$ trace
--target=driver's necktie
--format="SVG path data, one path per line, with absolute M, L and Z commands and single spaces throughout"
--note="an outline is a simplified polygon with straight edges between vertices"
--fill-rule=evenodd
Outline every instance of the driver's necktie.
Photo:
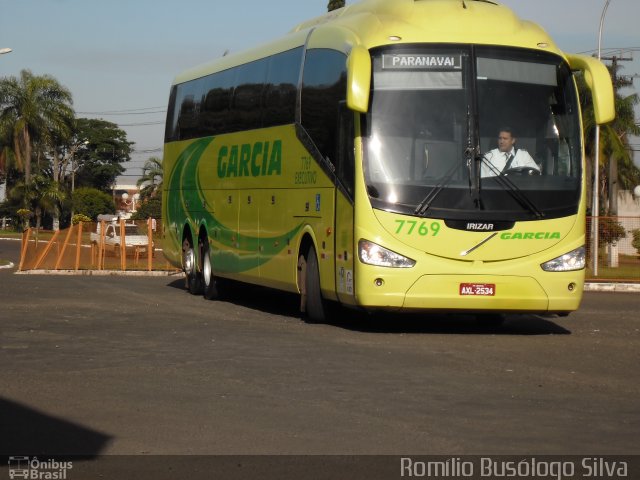
M 506 163 L 505 161 L 505 166 L 503 170 L 504 171 L 508 170 L 509 169 L 514 158 L 514 155 L 510 153 L 505 153 Z

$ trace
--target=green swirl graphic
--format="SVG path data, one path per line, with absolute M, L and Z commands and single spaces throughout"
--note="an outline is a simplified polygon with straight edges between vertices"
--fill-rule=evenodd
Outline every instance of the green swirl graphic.
M 167 197 L 168 234 L 176 245 L 180 245 L 182 239 L 178 236 L 186 222 L 196 228 L 203 223 L 207 226 L 215 270 L 219 272 L 239 273 L 256 268 L 266 263 L 279 254 L 288 246 L 292 239 L 301 229 L 303 224 L 299 224 L 289 231 L 281 235 L 270 237 L 257 237 L 240 234 L 236 229 L 230 228 L 219 221 L 212 212 L 205 210 L 197 212 L 197 216 L 190 212 L 189 206 L 205 205 L 204 189 L 198 175 L 198 167 L 204 152 L 213 140 L 213 137 L 207 137 L 193 142 L 181 152 L 169 176 Z M 211 232 L 215 232 L 214 238 L 211 238 Z

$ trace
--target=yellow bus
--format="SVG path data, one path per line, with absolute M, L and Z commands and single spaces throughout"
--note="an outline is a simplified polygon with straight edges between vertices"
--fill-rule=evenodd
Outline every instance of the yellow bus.
M 585 262 L 585 163 L 580 110 L 574 72 L 581 71 L 593 93 L 596 122 L 613 120 L 613 91 L 607 68 L 591 57 L 562 53 L 541 27 L 518 18 L 509 8 L 487 0 L 364 0 L 302 24 L 282 38 L 249 51 L 226 56 L 178 75 L 171 88 L 165 135 L 163 213 L 165 221 L 164 252 L 170 262 L 184 270 L 188 289 L 212 299 L 220 295 L 220 282 L 229 279 L 298 293 L 302 310 L 313 321 L 324 320 L 330 302 L 365 310 L 474 312 L 480 314 L 537 312 L 566 314 L 578 308 L 582 296 Z

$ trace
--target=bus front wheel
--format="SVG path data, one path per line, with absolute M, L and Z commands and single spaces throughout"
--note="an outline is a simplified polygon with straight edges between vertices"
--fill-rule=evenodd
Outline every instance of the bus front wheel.
M 301 311 L 310 322 L 323 322 L 326 318 L 326 309 L 325 302 L 322 296 L 320 285 L 319 266 L 315 249 L 312 245 L 308 251 L 306 256 L 300 255 L 298 264 L 301 299 Z

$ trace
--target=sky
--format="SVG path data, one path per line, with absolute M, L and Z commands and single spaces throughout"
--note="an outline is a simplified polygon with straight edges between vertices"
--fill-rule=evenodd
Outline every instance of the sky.
M 188 68 L 222 56 L 225 51 L 237 52 L 283 35 L 299 23 L 325 13 L 328 0 L 170 0 L 0 0 L 0 48 L 13 48 L 11 53 L 0 56 L 0 76 L 18 75 L 22 69 L 29 69 L 36 75 L 50 74 L 72 92 L 77 117 L 101 118 L 118 124 L 136 145 L 125 176 L 119 179 L 119 184 L 134 184 L 146 159 L 152 156 L 162 157 L 164 121 L 170 85 L 175 75 Z M 539 23 L 565 52 L 593 54 L 597 48 L 599 22 L 606 0 L 501 0 L 502 4 L 511 7 L 519 17 Z M 640 0 L 610 0 L 602 32 L 602 55 L 633 56 L 633 62 L 622 62 L 624 75 L 638 74 L 634 89 L 626 89 L 625 94 L 640 92 L 640 30 L 637 25 L 640 14 Z M 640 150 L 640 138 L 632 141 Z M 640 165 L 640 154 L 636 154 L 636 163 Z M 347 0 L 347 6 L 357 1 Z M 636 117 L 640 121 L 640 107 Z

